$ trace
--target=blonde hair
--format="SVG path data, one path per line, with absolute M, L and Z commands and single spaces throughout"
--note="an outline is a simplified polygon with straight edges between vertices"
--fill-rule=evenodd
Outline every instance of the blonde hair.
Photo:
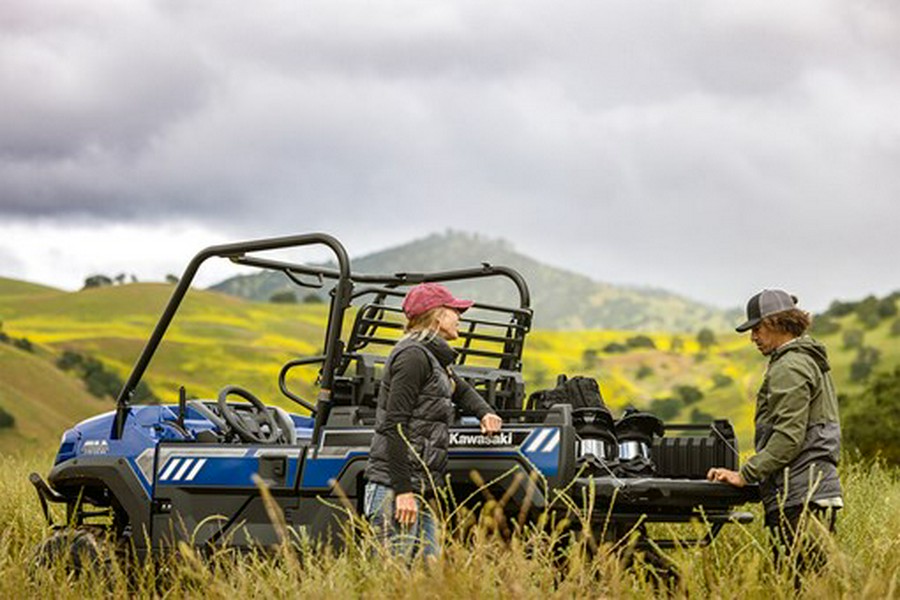
M 402 339 L 411 338 L 421 341 L 429 341 L 438 335 L 439 327 L 439 316 L 444 309 L 443 305 L 429 310 L 414 317 L 409 318 L 404 328 L 405 334 Z

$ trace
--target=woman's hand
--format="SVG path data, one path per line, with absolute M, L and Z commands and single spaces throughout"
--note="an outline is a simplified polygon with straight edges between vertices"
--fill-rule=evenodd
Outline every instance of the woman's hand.
M 482 434 L 491 435 L 499 432 L 502 426 L 502 419 L 497 415 L 493 413 L 487 413 L 480 421 L 481 430 Z
M 723 468 L 713 468 L 708 471 L 707 478 L 710 481 L 714 481 L 725 482 L 733 486 L 740 488 L 745 486 L 746 482 L 742 475 L 738 472 Z
M 418 509 L 416 500 L 413 491 L 396 495 L 395 500 L 395 518 L 400 524 L 409 526 L 416 522 Z

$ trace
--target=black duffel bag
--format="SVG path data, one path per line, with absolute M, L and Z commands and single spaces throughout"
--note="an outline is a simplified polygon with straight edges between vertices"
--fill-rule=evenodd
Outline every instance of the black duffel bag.
M 536 391 L 529 396 L 527 408 L 532 409 L 548 409 L 555 404 L 568 404 L 575 408 L 594 408 L 601 407 L 606 408 L 598 383 L 594 378 L 581 376 L 569 378 L 562 374 L 557 377 L 557 386 L 552 389 Z

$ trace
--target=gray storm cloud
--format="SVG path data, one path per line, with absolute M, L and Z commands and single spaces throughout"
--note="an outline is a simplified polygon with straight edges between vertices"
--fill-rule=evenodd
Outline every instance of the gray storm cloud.
M 388 217 L 397 237 L 455 227 L 511 238 L 520 248 L 602 278 L 660 285 L 718 299 L 752 290 L 787 248 L 843 264 L 847 252 L 874 257 L 849 285 L 862 285 L 889 265 L 882 257 L 898 218 L 900 139 L 900 15 L 895 3 L 797 2 L 598 3 L 476 2 L 215 2 L 14 1 L 0 12 L 0 78 L 5 106 L 0 116 L 0 214 L 14 219 L 60 219 L 75 215 L 117 221 L 187 219 L 237 231 L 265 231 L 295 222 L 303 229 L 338 227 L 361 236 Z M 813 285 L 800 263 L 782 276 L 801 285 Z

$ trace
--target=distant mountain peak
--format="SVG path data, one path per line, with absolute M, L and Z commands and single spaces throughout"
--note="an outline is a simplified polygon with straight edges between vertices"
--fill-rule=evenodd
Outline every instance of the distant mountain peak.
M 351 259 L 353 271 L 364 273 L 429 272 L 477 266 L 485 262 L 511 267 L 521 272 L 528 283 L 531 293 L 536 327 L 555 329 L 604 329 L 694 331 L 702 327 L 724 328 L 730 325 L 725 312 L 661 289 L 614 285 L 595 281 L 585 275 L 548 265 L 516 251 L 512 242 L 502 238 L 449 228 L 441 232 L 435 232 L 399 245 Z M 235 277 L 213 286 L 213 290 L 266 302 L 275 293 L 291 290 L 291 283 L 279 274 L 262 273 L 257 275 Z M 451 286 L 454 291 L 490 303 L 511 303 L 509 282 L 483 281 L 464 282 Z

